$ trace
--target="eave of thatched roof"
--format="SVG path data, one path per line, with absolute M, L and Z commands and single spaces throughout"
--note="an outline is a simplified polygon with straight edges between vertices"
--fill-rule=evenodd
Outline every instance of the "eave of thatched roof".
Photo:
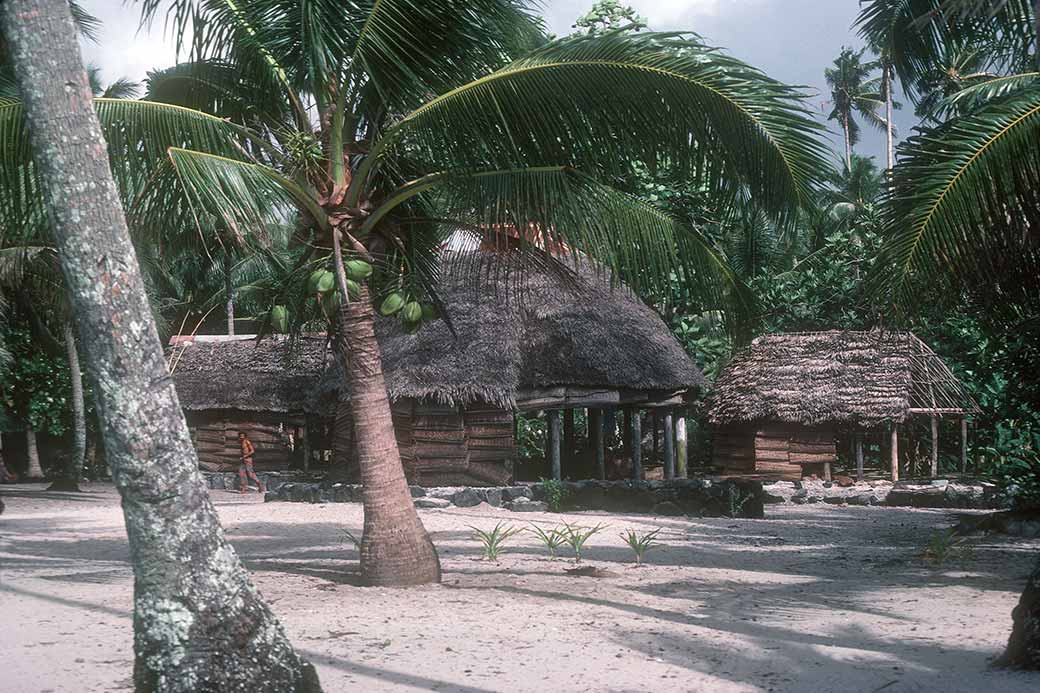
M 409 335 L 395 318 L 379 318 L 376 327 L 388 390 L 393 399 L 414 398 L 457 404 L 484 401 L 508 408 L 515 407 L 518 394 L 530 389 L 563 386 L 649 392 L 683 392 L 705 384 L 705 380 L 657 314 L 623 286 L 616 286 L 586 263 L 571 264 L 569 270 L 550 269 L 550 265 L 523 266 L 482 251 L 446 256 L 438 292 L 452 322 L 436 321 Z M 291 345 L 284 339 L 200 342 L 185 349 L 173 374 L 184 406 L 190 409 L 233 409 L 327 413 L 343 379 L 321 338 L 297 339 L 298 360 L 290 361 Z
M 734 357 L 715 382 L 708 416 L 714 424 L 762 421 L 778 421 L 803 424 L 833 423 L 869 427 L 901 422 L 916 411 L 936 411 L 945 414 L 965 414 L 977 411 L 977 406 L 942 360 L 913 333 L 878 331 L 862 332 L 830 331 L 829 332 L 778 334 L 759 337 L 743 352 Z

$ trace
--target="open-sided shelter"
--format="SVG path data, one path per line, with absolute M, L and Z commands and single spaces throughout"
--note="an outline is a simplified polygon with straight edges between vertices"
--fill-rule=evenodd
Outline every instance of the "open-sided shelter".
M 624 286 L 616 285 L 588 264 L 546 262 L 524 267 L 483 250 L 448 256 L 438 289 L 448 320 L 436 321 L 409 335 L 395 318 L 379 318 L 377 329 L 400 449 L 412 481 L 425 485 L 492 485 L 510 482 L 516 457 L 515 417 L 518 412 L 548 410 L 555 449 L 553 475 L 560 475 L 560 411 L 588 407 L 593 421 L 604 408 L 661 409 L 668 427 L 672 409 L 683 405 L 688 395 L 706 382 L 659 316 Z M 202 338 L 171 347 L 170 356 L 180 399 L 196 432 L 200 455 L 205 464 L 237 459 L 236 430 L 249 422 L 281 422 L 282 430 L 302 422 L 327 422 L 338 413 L 334 424 L 342 436 L 353 430 L 348 407 L 338 407 L 338 396 L 349 397 L 335 359 L 323 336 L 307 336 L 291 341 L 286 338 Z M 597 463 L 602 473 L 602 443 Z
M 765 474 L 795 479 L 810 474 L 828 477 L 836 455 L 835 439 L 840 430 L 852 431 L 856 442 L 857 473 L 863 475 L 862 433 L 884 431 L 891 439 L 892 477 L 898 478 L 898 426 L 913 416 L 932 418 L 932 475 L 937 474 L 938 417 L 960 418 L 964 450 L 967 417 L 979 409 L 946 364 L 933 350 L 910 332 L 874 330 L 776 334 L 761 336 L 727 365 L 714 385 L 708 416 L 714 428 L 714 462 L 728 474 Z

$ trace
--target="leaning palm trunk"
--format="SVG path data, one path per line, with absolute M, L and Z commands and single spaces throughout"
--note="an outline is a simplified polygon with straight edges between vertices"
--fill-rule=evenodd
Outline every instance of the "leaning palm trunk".
M 437 553 L 414 507 L 397 444 L 388 395 L 382 369 L 382 359 L 375 333 L 375 317 L 367 287 L 363 285 L 356 301 L 345 301 L 339 313 L 339 355 L 346 378 L 354 430 L 354 440 L 360 472 L 365 513 L 364 529 L 360 552 L 362 575 L 367 584 L 401 586 L 440 582 L 441 570 Z M 337 236 L 335 250 L 337 282 L 344 297 L 349 295 Z
M 199 472 L 196 455 L 170 378 L 108 162 L 75 36 L 67 0 L 5 0 L 0 6 L 0 17 L 24 98 L 31 143 L 46 195 L 56 244 L 80 334 L 80 343 L 95 376 L 106 452 L 122 502 L 134 570 L 135 690 L 182 693 L 229 691 L 296 692 L 320 690 L 314 670 L 297 655 L 224 536 Z
M 27 477 L 31 479 L 40 479 L 44 478 L 44 473 L 41 465 L 36 431 L 32 428 L 28 427 L 25 432 L 28 464 Z
M 71 487 L 77 486 L 82 479 L 84 461 L 86 449 L 86 423 L 82 377 L 80 365 L 73 326 L 69 323 L 65 325 L 64 336 L 70 373 L 74 439 L 73 453 L 68 461 L 65 474 Z
M 1000 666 L 1040 670 L 1040 560 L 1028 580 L 1019 602 L 1012 613 L 1013 629 L 1005 652 L 996 664 Z

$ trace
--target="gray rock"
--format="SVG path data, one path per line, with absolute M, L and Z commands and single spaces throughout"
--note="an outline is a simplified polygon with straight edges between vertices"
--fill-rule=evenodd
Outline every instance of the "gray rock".
M 530 487 L 524 486 L 516 486 L 512 487 L 506 487 L 501 489 L 502 502 L 512 501 L 521 498 L 532 498 L 532 491 Z
M 224 479 L 223 475 L 210 475 L 207 480 L 209 488 L 216 490 L 222 490 L 226 489 L 225 479 Z
M 828 504 L 839 505 L 845 504 L 847 500 L 845 496 L 837 495 L 830 495 L 824 498 L 824 502 Z
M 546 503 L 542 501 L 535 501 L 524 498 L 520 498 L 506 504 L 507 509 L 516 512 L 543 512 L 547 511 L 548 507 Z
M 426 496 L 428 497 L 452 499 L 456 493 L 465 490 L 461 487 L 434 487 L 426 489 Z
M 423 487 L 415 485 L 410 485 L 409 488 L 412 498 L 418 498 L 426 496 L 426 491 Z
M 470 488 L 466 488 L 455 493 L 452 497 L 452 503 L 458 507 L 473 507 L 478 505 L 485 500 L 478 491 Z
M 502 505 L 503 499 L 502 489 L 490 488 L 484 492 L 485 500 L 490 506 L 498 507 Z
M 441 498 L 423 497 L 413 499 L 414 507 L 427 509 L 446 508 L 451 507 L 452 504 L 449 500 Z

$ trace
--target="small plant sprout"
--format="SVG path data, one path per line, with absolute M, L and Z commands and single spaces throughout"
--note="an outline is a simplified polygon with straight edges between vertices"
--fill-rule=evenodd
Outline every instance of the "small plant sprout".
M 630 529 L 626 530 L 621 536 L 632 549 L 635 554 L 637 566 L 641 566 L 644 554 L 653 546 L 657 544 L 653 540 L 661 530 L 660 528 L 653 531 L 641 535 L 634 530 Z
M 566 524 L 563 533 L 566 542 L 573 550 L 575 554 L 575 562 L 580 563 L 582 559 L 582 550 L 585 544 L 590 537 L 604 529 L 604 526 L 599 525 L 589 528 Z
M 966 538 L 957 536 L 956 531 L 951 529 L 943 532 L 938 532 L 931 537 L 927 546 L 922 553 L 922 558 L 931 562 L 938 568 L 942 567 L 945 562 L 952 558 L 969 558 L 971 553 L 971 547 L 965 545 Z
M 557 549 L 567 542 L 566 533 L 558 527 L 547 531 L 537 525 L 532 525 L 534 533 L 547 549 L 551 560 L 555 560 L 557 556 Z
M 523 532 L 525 528 L 520 528 L 509 526 L 504 526 L 499 522 L 492 530 L 488 531 L 482 530 L 478 528 L 470 526 L 474 533 L 475 538 L 479 539 L 483 546 L 483 558 L 493 561 L 497 561 L 503 549 L 504 542 L 511 537 Z

